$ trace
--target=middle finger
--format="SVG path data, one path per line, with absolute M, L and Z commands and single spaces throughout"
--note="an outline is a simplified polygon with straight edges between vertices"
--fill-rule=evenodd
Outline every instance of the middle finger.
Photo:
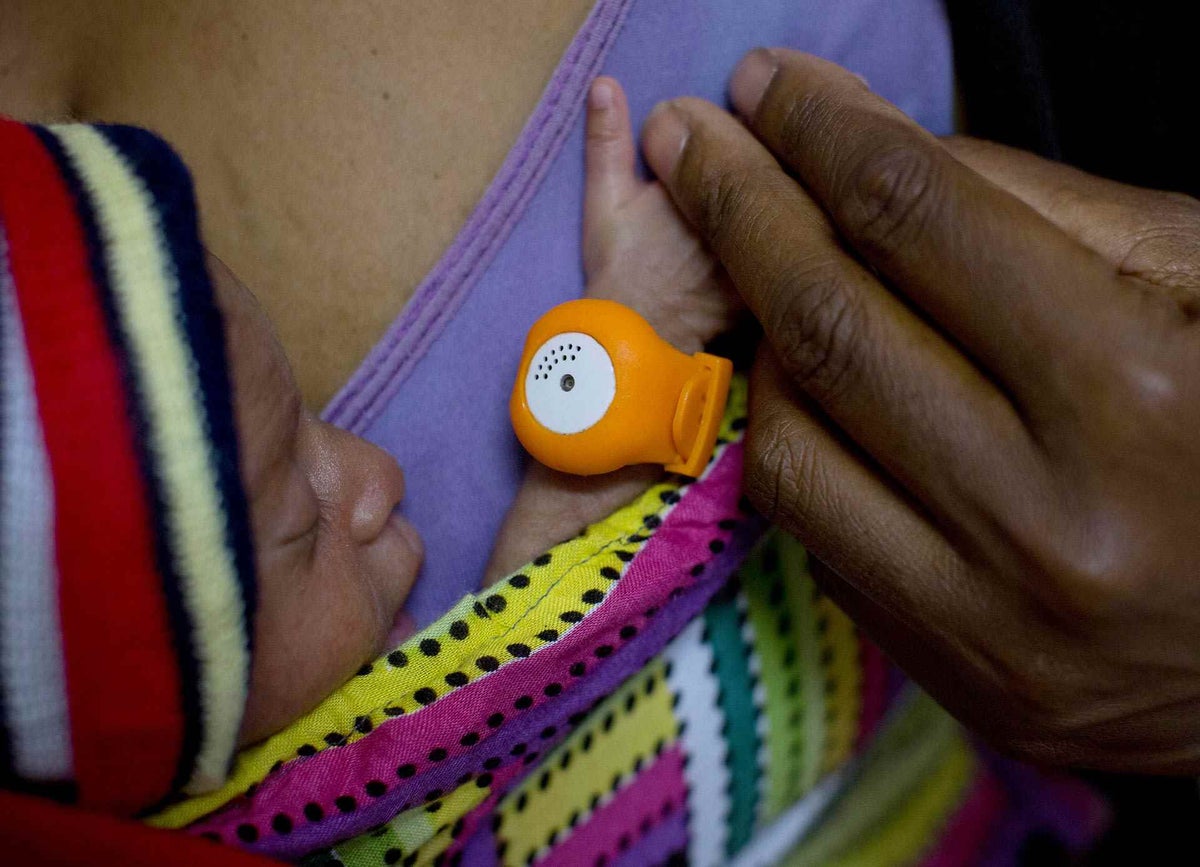
M 746 56 L 730 84 L 734 101 L 756 134 L 801 181 L 821 205 L 848 243 L 955 340 L 1024 405 L 1058 399 L 1046 376 L 1046 358 L 1085 363 L 1103 360 L 1111 343 L 1103 337 L 1118 332 L 1126 302 L 1137 301 L 1114 281 L 1111 268 L 1096 254 L 1024 204 L 954 159 L 933 136 L 869 90 L 851 73 L 827 61 L 795 51 L 761 49 Z

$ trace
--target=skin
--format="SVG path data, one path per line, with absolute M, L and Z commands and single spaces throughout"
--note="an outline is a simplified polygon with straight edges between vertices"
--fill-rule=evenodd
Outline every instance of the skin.
M 209 267 L 225 321 L 242 455 L 243 480 L 250 504 L 260 595 L 250 692 L 243 725 L 243 744 L 260 739 L 313 707 L 368 660 L 412 631 L 400 609 L 415 580 L 422 553 L 417 531 L 397 512 L 405 490 L 402 471 L 389 454 L 360 438 L 320 421 L 303 403 L 286 356 L 263 309 L 220 260 L 210 256 Z M 596 81 L 588 117 L 585 252 L 592 294 L 632 304 L 680 348 L 694 352 L 728 325 L 738 307 L 722 273 L 658 185 L 636 178 L 635 150 L 624 93 L 614 80 Z M 661 468 L 636 467 L 602 477 L 574 478 L 534 465 L 498 538 L 489 580 L 496 579 L 634 497 L 661 474 Z
M 694 353 L 732 325 L 741 307 L 723 271 L 683 219 L 660 184 L 640 178 L 636 166 L 636 152 L 625 94 L 614 78 L 600 77 L 594 82 L 589 97 L 585 144 L 585 179 L 583 256 L 588 296 L 618 301 L 639 312 L 666 340 L 685 353 Z M 662 467 L 637 466 L 594 477 L 572 476 L 532 462 L 500 532 L 485 574 L 485 587 L 525 564 L 552 545 L 569 538 L 631 500 L 663 474 Z
M 310 709 L 354 672 L 360 664 L 383 650 L 402 603 L 414 583 L 423 553 L 417 532 L 396 511 L 404 492 L 403 473 L 389 453 L 320 420 L 304 407 L 286 357 L 261 307 L 220 261 L 210 257 L 209 269 L 224 318 L 242 460 L 242 478 L 249 502 L 259 588 L 259 601 L 249 696 L 242 724 L 242 743 L 258 740 Z
M 515 0 L 504 4 L 363 2 L 352 16 L 336 5 L 262 0 L 184 0 L 174 3 L 11 0 L 0 5 L 0 112 L 30 121 L 99 120 L 147 125 L 172 142 L 193 171 L 216 290 L 225 312 L 260 585 L 255 657 L 242 741 L 255 741 L 311 708 L 368 659 L 413 629 L 399 612 L 420 564 L 420 541 L 396 511 L 404 480 L 393 459 L 366 443 L 319 422 L 309 408 L 325 403 L 373 345 L 457 231 L 504 158 L 593 0 Z M 681 348 L 693 351 L 722 327 L 730 293 L 706 294 L 719 272 L 660 187 L 637 180 L 625 96 L 612 81 L 609 109 L 592 112 L 588 145 L 587 271 L 594 294 L 631 303 Z M 503 533 L 489 574 L 499 576 L 632 498 L 660 474 L 654 468 L 636 468 L 601 479 L 575 479 L 535 466 Z
M 346 382 L 453 239 L 501 165 L 594 0 L 405 0 L 358 0 L 351 4 L 304 0 L 103 0 L 5 0 L 0 3 L 0 111 L 23 120 L 95 120 L 130 123 L 154 130 L 177 148 L 195 176 L 207 244 L 257 296 L 277 329 L 307 404 L 318 409 Z
M 1129 188 L 993 145 L 932 138 L 846 71 L 819 59 L 786 50 L 760 50 L 747 55 L 731 80 L 731 96 L 743 123 L 701 100 L 678 100 L 660 106 L 643 130 L 646 157 L 681 209 L 713 249 L 766 333 L 753 376 L 746 486 L 764 513 L 796 534 L 824 564 L 817 575 L 824 588 L 940 701 L 997 745 L 1031 761 L 1149 772 L 1200 773 L 1200 484 L 1200 203 L 1185 196 Z

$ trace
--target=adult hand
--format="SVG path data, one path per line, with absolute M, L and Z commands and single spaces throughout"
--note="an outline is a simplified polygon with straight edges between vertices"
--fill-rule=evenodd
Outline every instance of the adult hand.
M 1200 772 L 1200 203 L 1190 198 L 1129 188 L 1006 149 L 963 141 L 939 142 L 839 67 L 797 52 L 759 50 L 744 58 L 731 83 L 732 100 L 749 128 L 703 100 L 678 100 L 658 108 L 643 132 L 646 157 L 679 206 L 713 248 L 766 332 L 753 379 L 746 482 L 751 498 L 767 516 L 795 533 L 825 565 L 818 577 L 824 588 L 926 688 L 960 718 L 1015 755 L 1042 762 L 1159 772 Z

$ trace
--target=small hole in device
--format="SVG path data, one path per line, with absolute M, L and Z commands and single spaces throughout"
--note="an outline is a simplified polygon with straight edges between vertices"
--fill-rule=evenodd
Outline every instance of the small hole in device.
M 560 380 L 560 386 L 563 392 L 570 392 L 575 386 L 575 378 L 570 374 L 564 374 Z

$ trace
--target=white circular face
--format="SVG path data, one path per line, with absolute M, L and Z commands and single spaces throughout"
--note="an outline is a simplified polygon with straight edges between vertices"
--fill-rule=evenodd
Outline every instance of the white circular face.
M 615 374 L 611 358 L 603 346 L 590 336 L 575 332 L 566 332 L 554 336 L 538 348 L 526 372 L 525 385 L 526 400 L 533 417 L 544 427 L 558 434 L 574 434 L 588 429 L 602 419 L 615 397 Z

